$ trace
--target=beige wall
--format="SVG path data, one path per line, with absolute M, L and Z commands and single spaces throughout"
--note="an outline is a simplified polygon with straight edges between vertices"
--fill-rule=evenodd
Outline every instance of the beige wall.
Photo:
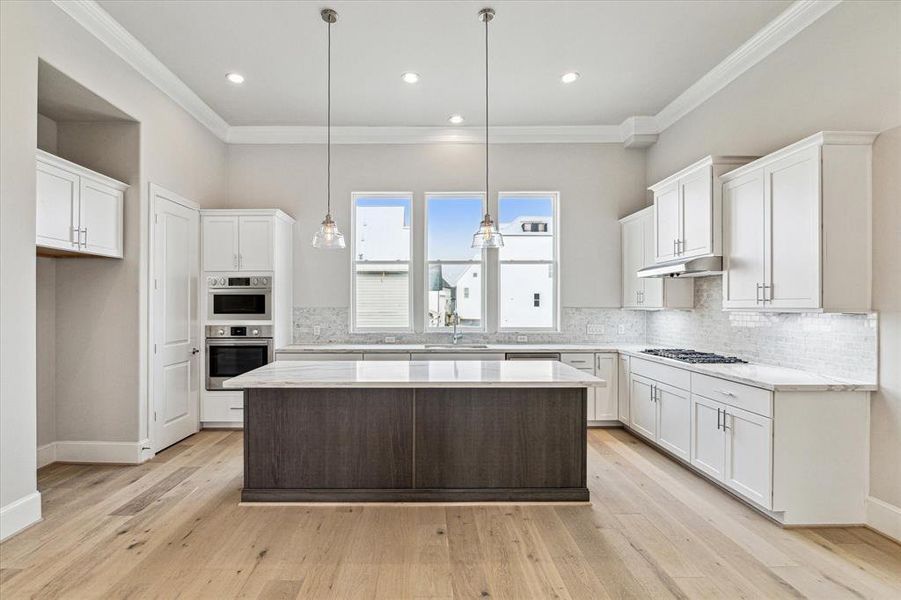
M 901 164 L 901 126 L 880 134 L 874 146 L 874 207 L 873 306 L 879 313 L 879 354 L 880 358 L 879 391 L 873 395 L 871 418 L 871 496 L 901 508 L 901 257 Z
M 57 151 L 57 124 L 53 119 L 41 114 L 37 114 L 37 147 L 42 150 L 55 154 Z
M 901 3 L 863 0 L 842 3 L 692 112 L 663 132 L 648 153 L 648 183 L 654 183 L 707 154 L 736 154 L 763 155 L 821 130 L 862 130 L 879 132 L 901 124 L 901 103 L 899 99 L 901 20 Z
M 149 182 L 157 183 L 205 206 L 223 205 L 226 197 L 226 145 L 54 5 L 49 2 L 0 2 L 0 107 L 0 246 L 0 381 L 0 506 L 4 511 L 3 535 L 17 522 L 6 515 L 20 514 L 21 502 L 35 493 L 36 427 L 36 280 L 34 234 L 35 204 L 35 149 L 37 145 L 37 76 L 39 57 L 140 122 L 140 175 L 134 186 L 138 199 L 130 201 L 126 210 L 146 215 Z M 146 434 L 146 400 L 141 370 L 147 361 L 142 342 L 119 360 L 112 377 L 129 377 L 128 389 L 118 401 L 128 407 L 129 417 L 108 431 L 117 432 L 120 425 L 128 430 L 128 440 L 137 441 Z M 144 311 L 143 295 L 134 289 L 121 305 L 112 300 L 103 306 L 113 315 L 117 327 L 127 322 L 138 339 L 146 339 L 141 323 L 131 319 Z M 125 270 L 138 268 L 146 222 L 135 229 L 130 219 L 125 251 L 133 254 L 123 263 Z M 85 305 L 94 327 L 103 327 L 102 314 Z M 125 279 L 143 284 L 146 274 L 131 274 Z M 58 295 L 57 308 L 70 299 Z M 58 286 L 66 276 L 58 272 Z
M 36 390 L 37 398 L 36 404 L 37 420 L 37 445 L 40 446 L 57 441 L 56 408 L 56 258 L 38 257 L 36 261 L 36 316 L 37 320 L 36 337 L 36 349 L 38 357 L 36 366 L 37 384 Z
M 512 191 L 560 191 L 562 307 L 618 307 L 620 303 L 620 251 L 618 218 L 645 206 L 644 180 L 645 152 L 625 149 L 620 144 L 584 144 L 554 145 L 528 144 L 520 145 L 496 145 L 491 148 L 491 190 Z M 233 208 L 256 207 L 280 207 L 298 220 L 295 230 L 295 305 L 309 307 L 348 307 L 349 301 L 350 259 L 348 253 L 314 252 L 309 243 L 325 212 L 325 147 L 321 145 L 234 145 L 229 147 L 229 206 Z M 339 145 L 332 148 L 332 213 L 347 236 L 350 232 L 350 196 L 355 191 L 414 191 L 414 244 L 422 248 L 423 193 L 435 191 L 477 191 L 484 188 L 484 147 L 470 144 L 447 144 L 439 145 Z

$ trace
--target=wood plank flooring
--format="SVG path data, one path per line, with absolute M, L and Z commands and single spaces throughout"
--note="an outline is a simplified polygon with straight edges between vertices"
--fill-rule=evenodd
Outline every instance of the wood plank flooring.
M 0 597 L 6 600 L 21 598 L 315 598 L 574 598 L 768 598 L 901 598 L 901 545 L 863 528 L 782 529 L 621 429 L 589 431 L 588 477 L 592 498 L 591 506 L 455 506 L 251 507 L 238 505 L 242 476 L 242 433 L 233 431 L 202 431 L 140 466 L 51 465 L 39 471 L 39 487 L 43 495 L 44 521 L 0 545 Z

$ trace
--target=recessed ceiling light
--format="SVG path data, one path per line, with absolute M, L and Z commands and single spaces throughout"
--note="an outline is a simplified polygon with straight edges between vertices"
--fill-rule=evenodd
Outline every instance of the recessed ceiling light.
M 448 121 L 452 124 L 460 124 L 464 122 L 464 118 L 461 115 L 457 114 L 452 114 L 448 119 Z
M 403 81 L 407 83 L 414 84 L 420 81 L 420 74 L 413 72 L 405 72 L 402 76 Z
M 579 79 L 580 75 L 578 72 L 569 72 L 561 75 L 561 81 L 564 83 L 571 83 Z
M 231 72 L 233 73 L 227 73 L 226 77 L 229 81 L 235 84 L 242 84 L 245 80 L 244 76 L 238 73 Z

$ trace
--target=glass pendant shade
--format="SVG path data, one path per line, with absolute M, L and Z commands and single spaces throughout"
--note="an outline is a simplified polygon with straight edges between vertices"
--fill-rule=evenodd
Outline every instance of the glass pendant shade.
M 472 248 L 484 249 L 487 248 L 500 248 L 504 246 L 503 238 L 502 234 L 498 231 L 497 227 L 490 215 L 486 213 L 485 217 L 481 223 L 477 232 L 473 235 Z
M 314 248 L 327 249 L 342 249 L 346 247 L 344 236 L 339 230 L 336 223 L 328 213 L 313 238 L 312 244 Z

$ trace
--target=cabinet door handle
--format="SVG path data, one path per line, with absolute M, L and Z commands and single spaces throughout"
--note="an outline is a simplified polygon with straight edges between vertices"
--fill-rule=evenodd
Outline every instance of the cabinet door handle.
M 762 284 L 758 283 L 757 282 L 756 287 L 755 304 L 759 304 L 761 301 L 761 294 Z
M 239 253 L 238 256 L 238 267 L 240 270 L 243 262 L 243 255 Z
M 736 394 L 727 390 L 717 389 L 714 390 L 724 395 L 731 397 L 736 397 Z
M 79 228 L 71 227 L 70 242 L 80 248 L 81 242 L 81 234 L 80 236 L 81 231 Z
M 723 426 L 722 424 L 723 431 L 729 430 L 733 429 L 727 425 L 727 414 L 726 409 L 723 409 Z
M 88 232 L 87 228 L 85 228 L 83 229 L 84 237 L 83 246 L 87 247 Z
M 762 284 L 763 294 L 763 298 L 762 300 L 764 303 L 768 301 L 773 302 L 773 284 Z M 769 291 L 769 293 L 766 292 Z
M 233 266 L 236 270 L 238 267 L 238 256 L 237 254 L 233 254 Z
M 719 408 L 717 408 L 717 430 L 721 429 L 720 428 L 720 421 L 721 409 Z
M 674 256 L 677 255 L 677 250 L 676 248 L 677 244 L 677 240 L 675 239 L 673 239 L 673 254 Z

